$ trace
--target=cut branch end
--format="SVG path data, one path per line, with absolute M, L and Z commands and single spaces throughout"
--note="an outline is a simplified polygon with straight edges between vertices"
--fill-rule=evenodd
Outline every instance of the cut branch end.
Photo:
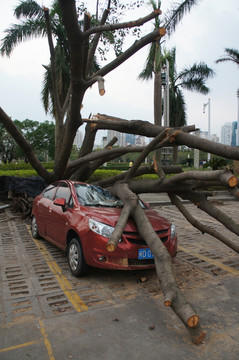
M 116 246 L 114 244 L 110 243 L 108 243 L 106 249 L 107 247 L 107 251 L 112 252 L 114 252 L 116 250 Z
M 188 327 L 192 328 L 197 326 L 199 322 L 199 316 L 195 314 L 193 316 L 189 317 L 189 320 L 188 318 L 187 323 Z

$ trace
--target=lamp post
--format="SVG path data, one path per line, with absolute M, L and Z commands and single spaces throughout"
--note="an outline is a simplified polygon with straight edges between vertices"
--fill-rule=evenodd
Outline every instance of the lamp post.
M 163 79 L 162 84 L 164 87 L 164 125 L 165 127 L 169 127 L 169 63 L 167 59 L 166 60 L 166 65 L 164 68 Z
M 208 108 L 208 140 L 210 140 L 210 98 L 208 98 L 208 102 L 203 104 L 203 113 L 205 113 L 205 110 L 207 106 Z M 208 161 L 210 161 L 210 153 L 208 153 Z

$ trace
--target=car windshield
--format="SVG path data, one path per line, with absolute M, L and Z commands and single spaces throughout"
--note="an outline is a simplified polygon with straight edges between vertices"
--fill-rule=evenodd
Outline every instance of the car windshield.
M 77 197 L 80 204 L 87 206 L 92 206 L 113 207 L 118 207 L 118 206 L 122 207 L 124 205 L 123 204 L 121 200 L 115 197 L 108 191 L 98 186 L 93 185 L 81 184 L 75 184 L 75 188 Z

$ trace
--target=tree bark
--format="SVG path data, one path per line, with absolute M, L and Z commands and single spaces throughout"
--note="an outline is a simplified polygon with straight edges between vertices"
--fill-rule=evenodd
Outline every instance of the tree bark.
M 197 149 L 226 158 L 235 160 L 239 160 L 239 148 L 217 143 L 191 135 L 188 133 L 196 130 L 195 126 L 184 126 L 175 133 L 175 128 L 169 128 L 168 133 L 168 137 L 171 137 L 171 145 L 185 145 L 191 148 Z M 158 135 L 158 133 L 164 129 L 163 127 L 156 126 L 146 121 L 138 120 L 133 120 L 129 121 L 124 119 L 117 118 L 107 115 L 96 114 L 98 119 L 92 119 L 91 121 L 97 124 L 98 129 L 110 129 L 127 133 L 131 133 L 145 136 L 150 137 L 154 137 Z M 85 119 L 83 120 L 87 122 L 89 120 Z
M 229 247 L 236 252 L 239 253 L 239 245 L 238 245 L 234 243 L 229 239 L 214 229 L 205 225 L 201 223 L 191 215 L 191 213 L 184 207 L 182 203 L 177 196 L 176 196 L 172 194 L 168 194 L 169 197 L 173 205 L 175 205 L 178 209 L 189 222 L 190 223 L 200 231 L 203 233 L 201 234 L 207 233 L 209 234 L 223 243 Z
M 115 229 L 112 235 L 112 239 L 114 237 L 114 233 L 117 234 L 116 239 L 122 234 L 124 225 L 128 214 L 130 213 L 133 217 L 137 226 L 140 236 L 144 239 L 150 248 L 154 255 L 155 265 L 157 274 L 164 297 L 164 302 L 165 306 L 170 306 L 179 318 L 180 318 L 187 328 L 192 339 L 195 344 L 199 343 L 205 338 L 205 334 L 199 323 L 199 317 L 193 308 L 186 300 L 176 284 L 171 258 L 166 248 L 160 240 L 155 232 L 144 211 L 139 204 L 137 196 L 131 192 L 126 183 L 117 183 L 109 190 L 121 199 L 127 207 L 122 216 L 124 218 L 123 221 L 116 225 Z

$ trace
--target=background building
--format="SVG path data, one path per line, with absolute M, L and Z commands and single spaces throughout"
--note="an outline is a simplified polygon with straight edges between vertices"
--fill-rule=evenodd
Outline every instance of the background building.
M 82 145 L 83 139 L 83 137 L 82 133 L 78 130 L 75 137 L 73 144 L 74 145 L 76 145 L 79 149 Z
M 238 127 L 237 121 L 233 121 L 235 122 L 232 122 L 232 133 L 231 146 L 235 146 L 238 145 L 237 140 L 237 125 Z
M 116 145 L 121 146 L 125 146 L 126 144 L 125 139 L 126 137 L 124 133 L 121 133 L 117 131 L 113 130 L 108 130 L 107 133 L 107 142 L 108 142 L 114 138 L 115 137 L 117 137 L 118 141 L 117 140 Z
M 227 145 L 231 146 L 232 142 L 232 134 L 233 130 L 232 123 L 228 122 L 226 122 L 221 128 L 221 143 Z

